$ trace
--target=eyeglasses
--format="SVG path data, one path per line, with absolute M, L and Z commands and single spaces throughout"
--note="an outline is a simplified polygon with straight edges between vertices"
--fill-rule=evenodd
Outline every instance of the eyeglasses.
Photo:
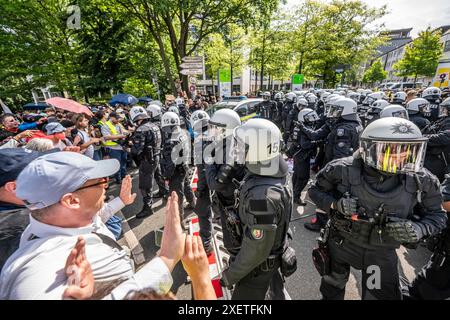
M 100 182 L 90 185 L 82 187 L 76 190 L 77 191 L 84 189 L 85 189 L 101 185 L 105 185 L 104 186 L 105 189 L 108 185 L 109 183 L 109 179 L 107 176 L 106 178 L 102 178 Z

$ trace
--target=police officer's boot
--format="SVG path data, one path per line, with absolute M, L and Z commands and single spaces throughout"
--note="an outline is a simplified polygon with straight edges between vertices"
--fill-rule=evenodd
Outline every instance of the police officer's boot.
M 151 215 L 153 215 L 153 210 L 148 204 L 144 203 L 144 205 L 141 211 L 137 214 L 136 213 L 136 218 L 138 219 L 142 219 Z

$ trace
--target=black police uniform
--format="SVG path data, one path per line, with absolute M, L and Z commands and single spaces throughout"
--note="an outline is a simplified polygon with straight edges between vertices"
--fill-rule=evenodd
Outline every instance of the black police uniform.
M 446 117 L 439 120 L 433 124 L 424 128 L 423 132 L 428 139 L 426 155 L 424 165 L 429 171 L 436 175 L 441 182 L 444 180 L 444 175 L 450 172 L 450 168 L 449 164 L 450 158 L 450 117 Z
M 283 138 L 285 145 L 287 142 L 289 137 L 289 133 L 287 125 L 287 119 L 289 114 L 291 110 L 295 108 L 295 103 L 292 101 L 286 100 L 284 103 L 282 112 L 281 117 L 282 125 L 284 133 L 283 134 Z
M 232 256 L 236 254 L 240 248 L 241 228 L 238 216 L 237 205 L 239 200 L 236 191 L 239 186 L 239 182 L 243 179 L 245 172 L 243 165 L 237 165 L 229 166 L 225 160 L 227 147 L 230 149 L 234 139 L 230 136 L 223 141 L 223 145 L 219 143 L 213 143 L 209 145 L 209 148 L 205 148 L 205 152 L 208 156 L 210 153 L 214 160 L 205 165 L 205 172 L 207 184 L 212 193 L 211 204 L 213 211 L 220 216 L 223 234 L 223 242 L 226 249 Z M 211 147 L 214 151 L 211 152 Z
M 243 230 L 241 247 L 237 255 L 228 268 L 223 272 L 221 282 L 227 286 L 234 285 L 232 300 L 262 300 L 266 298 L 273 299 L 286 299 L 283 287 L 283 280 L 279 271 L 281 260 L 281 256 L 286 245 L 288 228 L 292 210 L 292 191 L 289 187 L 287 166 L 284 162 L 284 167 L 275 176 L 263 176 L 250 172 L 246 175 L 240 188 L 239 213 L 239 218 L 242 224 Z
M 409 286 L 404 291 L 404 299 L 425 300 L 442 300 L 450 298 L 450 228 L 449 221 L 447 221 L 447 228 L 443 230 L 440 234 L 427 240 L 428 247 L 433 253 L 433 254 L 430 260 L 422 269 Z M 445 180 L 441 187 L 442 194 L 444 202 L 450 202 L 450 175 L 447 175 Z
M 286 122 L 286 127 L 285 132 L 287 135 L 287 139 L 285 142 L 287 143 L 289 139 L 289 138 L 293 133 L 298 117 L 299 110 L 295 104 L 294 106 L 290 111 L 287 117 Z
M 423 116 L 420 112 L 414 112 L 408 111 L 409 120 L 415 124 L 421 131 L 426 127 L 430 125 L 430 121 Z
M 160 128 L 148 119 L 144 119 L 134 132 L 132 138 L 133 146 L 132 144 L 131 152 L 139 167 L 139 188 L 143 198 L 144 206 L 141 212 L 136 216 L 140 218 L 147 216 L 153 213 L 152 208 L 152 203 L 153 179 L 159 165 L 162 138 Z M 160 190 L 164 190 L 165 186 L 164 182 L 158 179 L 157 182 L 159 186 Z
M 316 144 L 309 139 L 301 130 L 298 125 L 294 128 L 293 137 L 293 142 L 288 151 L 287 156 L 294 159 L 294 163 L 292 180 L 293 184 L 293 197 L 295 202 L 301 204 L 300 199 L 301 193 L 306 186 L 309 180 L 310 176 L 310 163 L 311 157 L 315 155 L 316 151 L 317 151 Z
M 441 102 L 440 98 L 434 97 L 436 98 L 430 97 L 429 98 L 425 98 L 430 104 L 430 113 L 426 114 L 426 118 L 432 123 L 438 120 L 439 118 L 439 106 Z
M 351 121 L 341 117 L 333 122 L 329 121 L 317 131 L 301 126 L 302 131 L 312 140 L 318 141 L 319 140 L 326 140 L 325 145 L 325 165 L 332 160 L 349 156 L 359 147 L 359 136 L 363 129 L 360 120 L 355 114 Z
M 395 249 L 401 245 L 385 232 L 385 225 L 394 218 L 414 220 L 420 230 L 420 237 L 432 235 L 444 228 L 447 218 L 441 207 L 441 196 L 437 179 L 424 168 L 414 175 L 410 174 L 386 175 L 364 164 L 358 151 L 353 156 L 332 161 L 318 173 L 316 183 L 309 189 L 309 195 L 316 205 L 330 215 L 330 234 L 327 241 L 330 264 L 330 271 L 323 276 L 320 289 L 324 299 L 344 299 L 345 288 L 350 272 L 350 266 L 362 271 L 362 299 L 401 299 L 397 266 L 398 258 Z M 335 210 L 331 210 L 331 205 L 347 194 L 348 197 L 357 198 L 357 208 L 356 217 L 346 217 Z M 379 272 L 375 284 L 371 277 L 374 272 Z
M 325 140 L 324 151 L 324 160 L 322 165 L 323 167 L 332 160 L 350 156 L 359 146 L 359 137 L 363 129 L 360 121 L 356 114 L 350 118 L 354 120 L 347 120 L 341 117 L 334 122 L 330 122 L 330 120 L 323 126 L 319 130 L 315 131 L 305 127 L 301 127 L 303 132 L 312 140 Z M 327 219 L 326 215 L 316 211 L 317 225 L 321 227 L 325 226 Z
M 370 108 L 365 117 L 365 119 L 364 126 L 367 127 L 368 125 L 376 120 L 380 119 L 380 110 L 378 109 L 375 111 L 370 111 Z
M 194 210 L 199 219 L 200 235 L 201 238 L 206 251 L 208 252 L 211 250 L 212 226 L 212 216 L 210 192 L 206 178 L 206 170 L 204 162 L 204 155 L 203 151 L 207 144 L 204 136 L 206 128 L 202 128 L 202 132 L 194 138 L 194 163 L 196 164 L 198 177 L 197 185 L 197 189 L 195 193 L 197 201 Z
M 182 218 L 184 214 L 183 204 L 184 196 L 189 202 L 193 202 L 194 196 L 191 189 L 186 187 L 186 182 L 189 171 L 188 164 L 190 160 L 190 139 L 187 132 L 183 129 L 177 128 L 181 131 L 175 134 L 163 131 L 162 156 L 161 163 L 161 171 L 164 178 L 169 181 L 169 192 L 175 191 L 177 193 L 179 200 L 179 207 Z M 175 164 L 172 160 L 172 153 L 176 162 Z
M 158 157 L 158 165 L 155 171 L 154 176 L 156 183 L 157 181 L 158 189 L 159 187 L 158 194 L 154 197 L 166 197 L 169 195 L 169 191 L 168 187 L 167 187 L 163 176 L 162 176 L 160 163 L 161 157 L 161 151 Z M 150 121 L 157 127 L 161 130 L 161 121 L 160 117 L 156 117 L 158 118 L 152 118 Z M 161 139 L 162 139 L 162 131 L 161 133 Z M 162 140 L 161 140 L 161 144 L 162 144 Z
M 283 127 L 283 115 L 282 117 L 283 111 L 283 101 L 282 103 L 281 99 L 275 99 L 275 102 L 277 106 L 277 116 L 275 120 L 275 122 L 280 129 L 281 131 Z
M 256 114 L 261 118 L 273 121 L 275 121 L 277 116 L 277 104 L 273 101 L 266 100 L 259 103 L 255 106 Z

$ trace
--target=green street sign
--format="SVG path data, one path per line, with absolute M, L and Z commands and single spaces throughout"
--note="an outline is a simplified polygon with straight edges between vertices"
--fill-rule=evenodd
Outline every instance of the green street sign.
M 292 77 L 292 84 L 304 84 L 304 75 L 302 74 L 294 74 Z
M 222 83 L 231 82 L 231 71 L 227 69 L 220 69 L 219 72 L 219 81 Z

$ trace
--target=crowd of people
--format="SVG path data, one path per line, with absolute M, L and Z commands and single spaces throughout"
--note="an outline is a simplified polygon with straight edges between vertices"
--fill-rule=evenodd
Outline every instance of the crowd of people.
M 304 226 L 311 232 L 321 232 L 317 248 L 312 249 L 313 261 L 322 278 L 320 290 L 324 299 L 343 299 L 351 266 L 363 272 L 362 299 L 444 299 L 450 297 L 449 262 L 446 258 L 450 248 L 446 212 L 449 208 L 450 100 L 439 88 L 430 87 L 420 91 L 389 93 L 364 89 L 312 89 L 288 92 L 262 92 L 263 101 L 255 106 L 256 117 L 243 122 L 235 111 L 225 108 L 209 113 L 206 99 L 168 98 L 165 102 L 151 101 L 143 105 L 91 106 L 92 116 L 48 108 L 42 113 L 2 114 L 0 140 L 1 175 L 0 188 L 0 269 L 0 298 L 7 299 L 125 299 L 170 298 L 171 272 L 180 259 L 191 279 L 196 299 L 214 299 L 215 295 L 208 272 L 207 256 L 213 253 L 213 219 L 222 225 L 224 245 L 231 257 L 219 283 L 232 291 L 232 299 L 290 299 L 283 282 L 297 270 L 296 254 L 292 247 L 291 216 L 296 206 L 305 206 L 304 190 L 317 207 L 315 218 Z M 153 198 L 167 200 L 166 219 L 161 249 L 155 258 L 136 272 L 129 249 L 120 246 L 116 241 L 121 236 L 121 219 L 114 214 L 135 201 L 128 169 L 138 167 L 138 186 L 143 203 L 135 219 L 143 219 L 154 214 Z M 402 245 L 412 249 L 425 239 L 434 254 L 413 283 L 400 285 L 396 248 Z M 187 215 L 192 209 L 199 218 L 200 236 L 187 235 L 184 220 Z M 368 268 L 377 265 L 381 273 L 381 286 L 367 287 Z M 120 186 L 120 196 L 104 204 L 105 191 L 111 178 Z M 195 171 L 198 177 L 197 190 L 193 193 L 190 181 Z M 294 163 L 292 176 L 286 163 L 290 158 Z

